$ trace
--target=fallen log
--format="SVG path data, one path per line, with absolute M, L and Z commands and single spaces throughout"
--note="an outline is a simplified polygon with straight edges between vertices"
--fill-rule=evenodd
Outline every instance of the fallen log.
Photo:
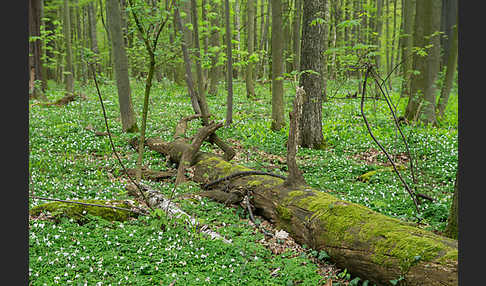
M 417 227 L 413 224 L 383 215 L 363 206 L 341 200 L 327 193 L 312 188 L 306 185 L 288 186 L 283 179 L 265 175 L 251 175 L 223 181 L 224 190 L 237 190 L 231 193 L 242 201 L 244 195 L 251 194 L 251 202 L 256 212 L 289 233 L 298 242 L 317 250 L 325 250 L 331 257 L 331 261 L 341 268 L 345 268 L 351 273 L 378 285 L 390 285 L 390 280 L 399 280 L 407 285 L 457 285 L 458 246 L 457 241 L 433 233 Z M 243 166 L 227 162 L 220 156 L 211 153 L 197 152 L 191 161 L 194 171 L 193 180 L 204 185 L 237 172 L 253 171 Z M 172 162 L 178 162 L 183 154 L 191 145 L 180 141 L 168 143 L 156 138 L 147 139 L 145 144 L 151 149 L 162 153 L 169 157 Z M 216 188 L 203 193 L 211 197 L 224 192 Z

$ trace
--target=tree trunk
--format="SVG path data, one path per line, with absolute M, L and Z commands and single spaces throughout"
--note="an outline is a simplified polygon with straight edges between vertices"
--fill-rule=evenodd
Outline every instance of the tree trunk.
M 90 2 L 89 4 L 88 2 L 88 18 L 89 26 L 90 44 L 91 50 L 94 54 L 95 58 L 94 59 L 96 62 L 95 66 L 97 72 L 101 72 L 101 68 L 99 62 L 99 52 L 97 36 L 97 29 L 96 24 L 97 22 L 96 17 L 95 4 Z
M 358 276 L 378 285 L 390 285 L 390 280 L 397 279 L 402 276 L 406 285 L 437 286 L 458 284 L 457 268 L 458 251 L 457 240 L 446 238 L 417 227 L 412 223 L 405 222 L 378 213 L 360 205 L 341 200 L 329 194 L 306 185 L 299 185 L 292 187 L 285 186 L 283 179 L 265 175 L 251 175 L 227 180 L 224 185 L 210 192 L 205 192 L 209 197 L 217 199 L 216 193 L 227 194 L 220 190 L 223 187 L 237 197 L 236 201 L 241 200 L 246 193 L 241 194 L 237 191 L 244 189 L 252 194 L 251 204 L 256 207 L 256 212 L 290 234 L 299 244 L 304 244 L 317 251 L 325 250 L 329 255 L 338 268 L 346 269 L 354 276 Z M 205 184 L 238 172 L 251 171 L 251 169 L 225 161 L 218 156 L 210 153 L 197 152 L 192 163 L 194 170 L 194 181 Z M 192 145 L 175 142 L 168 143 L 150 138 L 146 143 L 150 149 L 164 154 L 174 162 L 179 162 L 182 155 Z
M 441 37 L 440 44 L 443 50 L 441 58 L 441 70 L 444 65 L 447 65 L 449 57 L 450 47 L 452 47 L 449 42 L 453 39 L 453 26 L 457 24 L 458 0 L 443 0 L 442 2 L 443 8 L 442 6 L 441 23 L 441 31 L 445 33 Z
M 204 109 L 207 111 L 206 114 L 209 114 L 207 104 L 204 85 L 204 81 L 201 63 L 200 43 L 199 38 L 199 27 L 198 20 L 197 5 L 196 0 L 191 0 L 191 8 L 192 18 L 194 37 L 194 50 L 196 70 L 197 79 L 198 87 L 198 94 L 199 104 L 204 115 Z
M 454 187 L 454 192 L 452 201 L 449 215 L 446 228 L 444 232 L 446 236 L 451 238 L 454 239 L 458 239 L 458 231 L 459 233 L 458 224 L 458 198 L 459 194 L 458 189 L 458 173 L 456 173 L 456 179 Z
M 412 48 L 414 39 L 413 34 L 413 30 L 415 19 L 415 4 L 416 0 L 403 0 L 402 9 L 403 25 L 401 37 L 402 61 L 401 72 L 402 76 L 401 97 L 410 97 L 410 74 L 412 70 L 413 66 Z
M 262 37 L 261 48 L 261 50 L 265 50 L 261 60 L 261 66 L 262 78 L 267 79 L 268 77 L 268 67 L 269 49 L 269 45 L 268 36 L 270 32 L 270 21 L 271 7 L 271 3 L 267 3 L 267 10 L 265 18 L 265 25 Z
M 247 0 L 247 50 L 248 54 L 245 80 L 246 84 L 246 90 L 247 98 L 251 99 L 255 98 L 254 84 L 253 69 L 254 65 L 251 59 L 251 57 L 254 52 L 254 41 L 255 27 L 254 23 L 255 13 L 255 6 L 253 0 Z
M 415 23 L 414 47 L 419 47 L 427 50 L 427 55 L 425 58 L 421 56 L 415 55 L 414 60 L 414 70 L 418 70 L 420 74 L 412 76 L 411 89 L 411 93 L 407 107 L 405 117 L 410 121 L 414 121 L 418 118 L 425 123 L 435 123 L 436 91 L 436 80 L 438 75 L 440 62 L 440 39 L 437 33 L 440 28 L 440 22 L 441 0 L 432 0 L 430 1 L 417 1 L 416 8 L 417 13 Z M 425 49 L 428 45 L 432 45 L 431 48 Z
M 272 93 L 272 117 L 271 130 L 277 131 L 284 127 L 285 123 L 283 113 L 284 115 L 284 99 L 283 95 L 284 91 L 283 86 L 283 71 L 284 67 L 283 56 L 283 45 L 284 41 L 283 37 L 282 16 L 282 9 L 281 0 L 271 0 L 272 10 L 272 27 L 271 29 L 272 33 L 271 37 L 272 53 L 272 87 L 271 85 Z
M 326 0 L 304 0 L 303 19 L 301 66 L 301 70 L 310 70 L 314 73 L 303 73 L 300 79 L 300 86 L 304 87 L 305 93 L 303 104 L 303 110 L 302 119 L 300 127 L 301 139 L 301 147 L 320 149 L 323 143 L 322 124 L 322 102 L 325 95 L 325 78 L 323 72 L 326 67 L 324 54 L 325 48 L 325 43 L 327 39 L 327 34 L 324 23 L 310 24 L 318 18 L 322 18 L 326 10 Z
M 226 44 L 227 48 L 226 52 L 227 56 L 227 86 L 228 92 L 227 97 L 226 122 L 226 126 L 228 126 L 232 123 L 233 101 L 233 83 L 232 50 L 232 46 L 231 42 L 232 38 L 230 22 L 230 9 L 229 0 L 225 0 L 225 15 L 226 37 Z
M 220 55 L 220 25 L 219 16 L 220 6 L 218 1 L 211 0 L 211 13 L 209 18 L 211 25 L 210 37 L 209 39 L 212 51 L 210 58 L 211 62 L 211 67 L 208 74 L 209 78 L 209 94 L 216 95 L 218 90 L 218 87 L 221 75 L 221 68 L 218 64 Z
M 445 79 L 444 80 L 438 104 L 437 111 L 438 116 L 441 117 L 444 115 L 445 108 L 446 108 L 449 97 L 451 91 L 455 73 L 456 72 L 458 53 L 458 32 L 457 25 L 453 26 L 452 38 L 448 42 L 449 46 L 448 51 L 448 55 L 449 57 L 447 62 Z
M 238 56 L 241 49 L 240 46 L 241 41 L 240 26 L 240 0 L 235 0 L 234 9 L 234 23 L 235 27 L 234 28 L 236 32 L 235 35 L 236 45 L 236 49 L 237 51 L 235 61 L 239 63 L 239 56 Z M 238 68 L 234 68 L 233 71 L 233 76 L 235 79 L 238 78 Z
M 74 81 L 73 74 L 72 53 L 71 32 L 70 15 L 69 2 L 68 0 L 64 0 L 64 7 L 63 11 L 64 15 L 64 24 L 63 28 L 64 32 L 64 38 L 66 50 L 66 66 L 64 72 L 66 75 L 65 80 L 66 92 L 66 96 L 70 96 L 74 94 Z
M 293 70 L 296 71 L 300 71 L 301 46 L 301 36 L 302 28 L 301 30 L 302 12 L 302 0 L 295 0 L 294 2 L 293 29 L 292 27 L 293 37 Z
M 43 74 L 42 48 L 42 43 L 40 39 L 36 39 L 38 40 L 29 41 L 29 57 L 30 69 L 32 76 L 30 85 L 31 83 L 32 88 L 29 93 L 31 93 L 33 97 L 38 99 L 47 100 L 47 98 L 44 93 L 46 89 L 46 79 L 42 76 Z M 41 14 L 41 2 L 38 0 L 29 0 L 29 37 L 40 37 Z M 36 87 L 34 84 L 36 80 L 40 81 L 40 88 Z
M 120 8 L 117 0 L 106 0 L 107 12 L 108 12 L 107 17 L 109 24 L 111 39 L 111 44 L 114 57 L 115 76 L 117 84 L 118 98 L 123 132 L 137 132 L 138 130 L 136 115 L 134 111 L 132 103 L 128 69 L 128 58 L 126 52 L 122 33 Z
M 209 42 L 208 33 L 209 35 L 209 28 L 207 14 L 208 14 L 206 9 L 207 7 L 207 0 L 202 0 L 201 3 L 201 15 L 203 31 L 202 32 L 202 40 L 203 44 L 204 58 L 207 58 L 208 54 Z M 208 68 L 204 68 L 203 70 L 204 86 L 207 87 L 208 75 Z
M 377 0 L 377 10 L 375 18 L 376 24 L 376 35 L 374 41 L 375 45 L 377 46 L 377 51 L 376 49 L 377 54 L 375 58 L 375 59 L 376 66 L 379 72 L 381 69 L 381 39 L 383 23 L 383 18 L 382 20 L 383 12 L 383 1 L 385 0 Z

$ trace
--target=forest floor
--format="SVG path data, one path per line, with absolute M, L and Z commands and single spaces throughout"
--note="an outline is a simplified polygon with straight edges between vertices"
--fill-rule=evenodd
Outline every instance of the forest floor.
M 178 187 L 175 201 L 182 209 L 232 241 L 232 245 L 203 237 L 196 231 L 189 231 L 177 221 L 166 222 L 161 229 L 160 219 L 155 216 L 146 216 L 124 222 L 110 222 L 90 216 L 87 223 L 80 225 L 71 219 L 51 220 L 43 216 L 29 219 L 29 279 L 32 285 L 76 285 L 80 284 L 97 285 L 321 285 L 330 280 L 337 285 L 360 285 L 366 278 L 352 277 L 346 270 L 333 267 L 326 254 L 295 244 L 290 240 L 267 240 L 248 218 L 248 214 L 240 207 L 231 208 L 198 196 L 199 186 L 190 182 Z M 361 204 L 381 213 L 410 221 L 420 217 L 425 228 L 439 233 L 444 229 L 451 201 L 457 167 L 458 148 L 457 127 L 457 92 L 453 91 L 445 116 L 436 127 L 402 125 L 411 150 L 417 184 L 413 184 L 409 165 L 410 157 L 394 126 L 385 102 L 381 100 L 366 100 L 365 111 L 375 136 L 405 169 L 401 171 L 407 183 L 416 187 L 417 191 L 434 198 L 435 202 L 421 201 L 420 214 L 394 172 L 378 172 L 367 181 L 357 180 L 360 175 L 389 165 L 385 156 L 371 138 L 361 117 L 359 99 L 342 99 L 347 92 L 337 84 L 329 82 L 329 100 L 323 104 L 323 131 L 326 147 L 321 150 L 298 149 L 297 161 L 308 184 L 345 200 Z M 31 99 L 29 111 L 29 170 L 31 174 L 31 192 L 37 196 L 68 200 L 79 199 L 129 199 L 125 186 L 128 182 L 112 152 L 108 136 L 96 136 L 93 130 L 106 131 L 99 101 L 94 86 L 90 84 L 76 89 L 85 96 L 62 107 L 35 105 Z M 286 175 L 286 141 L 288 134 L 288 114 L 295 91 L 290 83 L 286 84 L 285 94 L 287 127 L 277 132 L 270 131 L 271 95 L 268 85 L 256 85 L 257 100 L 246 100 L 244 83 L 236 82 L 234 86 L 234 125 L 216 131 L 220 137 L 231 143 L 237 152 L 234 161 L 251 168 Z M 160 81 L 152 87 L 146 136 L 170 141 L 178 120 L 193 113 L 185 87 L 175 85 L 167 81 Z M 126 168 L 134 168 L 137 154 L 127 143 L 135 134 L 124 134 L 121 129 L 115 82 L 102 79 L 101 90 L 116 148 Z M 226 94 L 221 84 L 218 96 L 208 96 L 208 103 L 215 120 L 224 120 Z M 171 168 L 161 154 L 145 149 L 144 165 L 155 170 L 167 170 Z M 139 121 L 143 102 L 144 82 L 132 81 L 132 96 Z M 157 182 L 142 181 L 146 185 L 169 196 L 174 185 L 173 178 Z M 47 95 L 51 102 L 63 97 L 62 87 L 50 83 Z M 392 97 L 400 112 L 407 102 L 394 91 Z M 189 122 L 188 135 L 194 134 L 200 125 L 198 121 Z M 204 143 L 202 151 L 220 152 L 214 146 Z M 30 198 L 29 208 L 44 202 Z

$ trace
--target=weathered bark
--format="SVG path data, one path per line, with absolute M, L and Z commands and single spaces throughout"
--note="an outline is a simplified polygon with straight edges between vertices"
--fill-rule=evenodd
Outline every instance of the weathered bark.
M 290 121 L 289 134 L 287 144 L 287 163 L 289 174 L 284 184 L 289 187 L 293 187 L 305 184 L 305 180 L 298 166 L 296 161 L 296 157 L 298 150 L 300 133 L 299 126 L 302 114 L 302 102 L 305 95 L 305 91 L 302 87 L 296 86 L 296 95 L 293 102 L 293 110 L 289 114 Z
M 322 125 L 322 102 L 325 97 L 325 86 L 326 80 L 324 76 L 326 67 L 325 58 L 322 53 L 325 51 L 325 44 L 327 37 L 326 27 L 324 23 L 318 23 L 312 24 L 318 18 L 324 18 L 324 14 L 326 9 L 326 0 L 304 0 L 302 41 L 301 70 L 310 70 L 314 72 L 310 73 L 303 73 L 300 79 L 300 84 L 305 90 L 302 119 L 300 126 L 301 139 L 300 143 L 302 147 L 320 149 L 323 142 Z
M 284 99 L 283 94 L 284 90 L 283 85 L 283 71 L 284 67 L 283 56 L 284 49 L 283 44 L 284 41 L 283 36 L 282 9 L 281 0 L 271 0 L 272 10 L 271 48 L 272 50 L 272 87 L 271 85 L 272 93 L 272 117 L 271 130 L 278 131 L 285 125 L 284 116 Z
M 303 185 L 285 188 L 283 179 L 262 175 L 253 176 L 237 177 L 223 186 L 230 190 L 245 190 L 243 194 L 237 191 L 230 192 L 241 199 L 248 192 L 252 193 L 251 203 L 255 206 L 256 212 L 291 234 L 296 241 L 318 251 L 325 250 L 331 257 L 332 262 L 341 268 L 345 268 L 351 273 L 378 285 L 389 285 L 389 281 L 403 276 L 407 285 L 458 285 L 457 266 L 458 251 L 457 240 L 453 240 L 416 227 L 411 223 L 404 222 L 375 212 L 363 206 L 338 199 L 328 193 Z M 198 152 L 193 159 L 194 181 L 203 184 L 240 171 L 251 171 L 251 169 L 236 164 L 232 164 L 213 154 Z M 181 158 L 181 154 L 191 146 L 174 142 L 167 143 L 157 139 L 149 139 L 146 143 L 150 149 L 163 153 L 177 163 Z M 216 190 L 203 193 L 209 196 L 221 193 Z M 239 201 L 233 196 L 232 201 Z
M 107 8 L 107 15 L 109 25 L 111 40 L 111 45 L 113 53 L 115 59 L 114 63 L 120 113 L 122 124 L 122 130 L 125 132 L 138 132 L 137 119 L 132 103 L 128 67 L 128 59 L 125 48 L 124 43 L 121 24 L 121 16 L 118 0 L 109 0 L 106 2 Z

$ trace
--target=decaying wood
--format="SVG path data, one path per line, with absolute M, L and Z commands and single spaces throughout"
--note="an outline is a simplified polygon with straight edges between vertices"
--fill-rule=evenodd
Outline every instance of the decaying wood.
M 305 184 L 305 180 L 296 162 L 296 156 L 298 149 L 299 135 L 299 126 L 302 113 L 302 109 L 303 97 L 305 94 L 304 88 L 297 86 L 296 89 L 296 96 L 293 102 L 293 110 L 289 114 L 290 120 L 289 135 L 287 143 L 287 164 L 289 172 L 289 175 L 285 181 L 285 186 L 296 186 Z
M 142 167 L 142 178 L 145 180 L 159 181 L 173 177 L 176 173 L 177 172 L 171 171 L 158 171 L 149 169 L 145 167 Z M 134 168 L 128 168 L 127 171 L 128 175 L 133 176 L 137 175 L 136 174 L 136 169 Z
M 251 194 L 251 203 L 255 208 L 255 212 L 289 233 L 298 242 L 318 251 L 325 250 L 331 257 L 332 262 L 342 269 L 346 268 L 351 273 L 378 285 L 390 285 L 389 281 L 403 276 L 407 285 L 457 285 L 457 263 L 458 251 L 457 240 L 450 239 L 419 228 L 413 224 L 383 215 L 363 206 L 341 200 L 329 194 L 306 185 L 286 186 L 283 179 L 264 175 L 252 175 L 254 176 L 237 177 L 224 183 L 225 190 L 241 190 L 237 192 L 232 192 L 230 199 L 234 201 L 242 200 L 244 195 Z M 204 184 L 237 172 L 252 171 L 251 169 L 235 164 L 229 163 L 219 156 L 212 153 L 196 152 L 191 163 L 194 169 L 194 181 Z M 176 141 L 167 143 L 157 139 L 150 139 L 145 142 L 150 149 L 162 152 L 176 162 L 180 160 L 184 151 L 192 145 Z M 221 194 L 222 190 L 212 189 L 212 194 Z M 211 192 L 204 193 L 211 197 Z
M 202 233 L 207 235 L 211 237 L 211 239 L 220 239 L 227 243 L 232 243 L 232 241 L 228 240 L 218 233 L 210 229 L 205 225 L 200 225 L 196 219 L 188 214 L 182 210 L 174 203 L 170 200 L 166 198 L 159 192 L 146 186 L 143 186 L 145 195 L 147 197 L 149 205 L 154 209 L 161 209 L 165 211 L 170 217 L 186 218 L 191 228 L 194 228 L 198 230 Z M 136 186 L 132 184 L 128 184 L 126 188 L 129 194 L 139 197 L 139 193 Z

